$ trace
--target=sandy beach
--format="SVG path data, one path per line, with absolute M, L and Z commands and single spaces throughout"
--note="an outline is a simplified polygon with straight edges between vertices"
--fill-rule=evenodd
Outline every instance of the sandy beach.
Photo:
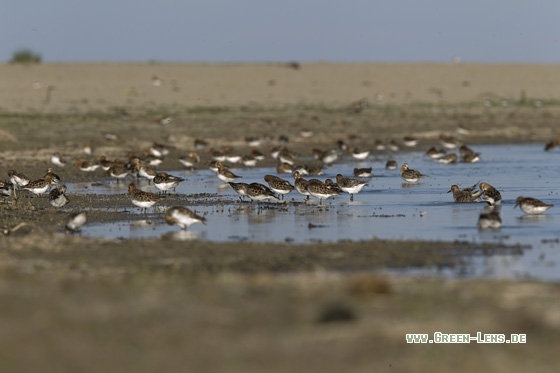
M 253 64 L 173 64 L 157 63 L 53 63 L 34 66 L 0 64 L 0 106 L 2 110 L 24 112 L 30 109 L 50 111 L 105 109 L 109 106 L 131 106 L 149 104 L 163 105 L 235 107 L 242 106 L 274 107 L 299 104 L 337 106 L 349 105 L 360 99 L 379 104 L 434 103 L 458 103 L 479 102 L 488 98 L 498 104 L 503 100 L 515 101 L 520 99 L 557 100 L 560 95 L 560 65 L 400 64 L 348 64 L 316 63 L 302 64 L 296 69 L 285 63 Z M 52 87 L 50 102 L 45 104 L 47 87 Z M 161 85 L 153 86 L 154 76 L 161 80 Z

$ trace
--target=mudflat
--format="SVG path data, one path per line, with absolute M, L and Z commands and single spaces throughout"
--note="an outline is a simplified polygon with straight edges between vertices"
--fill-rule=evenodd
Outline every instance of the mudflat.
M 107 207 L 120 207 L 129 202 L 118 196 L 71 196 L 72 207 L 62 212 L 52 209 L 45 197 L 8 197 L 0 206 L 0 328 L 0 357 L 8 370 L 153 371 L 354 371 L 476 371 L 553 371 L 559 363 L 554 343 L 560 327 L 560 314 L 555 306 L 560 297 L 558 284 L 527 281 L 456 280 L 400 277 L 383 273 L 383 268 L 443 267 L 456 265 L 472 246 L 459 243 L 380 240 L 299 245 L 252 242 L 219 244 L 201 241 L 186 242 L 164 237 L 139 241 L 99 239 L 64 234 L 63 228 L 71 209 L 87 210 L 90 222 L 110 222 L 121 218 Z M 63 154 L 70 164 L 56 171 L 64 181 L 91 181 L 103 176 L 84 173 L 72 164 L 76 160 L 96 160 L 102 155 L 125 160 L 129 153 L 141 155 L 155 142 L 167 145 L 170 151 L 160 169 L 180 169 L 179 156 L 195 150 L 194 139 L 205 139 L 210 145 L 200 152 L 202 168 L 210 158 L 209 147 L 249 150 L 245 137 L 263 137 L 262 152 L 281 143 L 300 154 L 309 154 L 310 147 L 327 149 L 342 140 L 360 148 L 372 148 L 377 139 L 401 141 L 406 134 L 418 137 L 421 147 L 436 144 L 441 133 L 457 136 L 459 127 L 470 131 L 461 139 L 468 143 L 547 142 L 560 136 L 560 89 L 554 82 L 560 67 L 543 65 L 277 64 L 106 64 L 49 64 L 25 67 L 0 64 L 0 181 L 11 168 L 36 177 L 43 175 L 54 152 Z M 527 334 L 527 344 L 406 344 L 406 333 L 470 333 Z M 517 249 L 489 244 L 488 252 Z M 85 143 L 93 148 L 92 156 L 82 153 Z M 191 196 L 169 196 L 179 204 Z M 302 136 L 303 129 L 314 132 L 311 139 Z M 262 165 L 275 165 L 269 157 Z

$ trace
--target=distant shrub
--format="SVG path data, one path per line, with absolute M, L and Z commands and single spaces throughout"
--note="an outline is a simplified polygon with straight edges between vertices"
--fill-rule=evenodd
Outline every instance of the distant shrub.
M 42 59 L 41 55 L 32 51 L 32 50 L 25 48 L 21 49 L 17 49 L 12 55 L 12 59 L 10 61 L 11 64 L 40 64 Z

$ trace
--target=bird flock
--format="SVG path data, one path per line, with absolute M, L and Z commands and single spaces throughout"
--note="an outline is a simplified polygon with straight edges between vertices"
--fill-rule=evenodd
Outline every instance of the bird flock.
M 257 202 L 259 209 L 263 202 L 288 203 L 286 196 L 294 191 L 305 197 L 306 203 L 312 197 L 318 199 L 319 206 L 327 199 L 340 196 L 344 193 L 349 195 L 350 201 L 367 186 L 373 176 L 371 167 L 354 169 L 353 176 L 345 176 L 338 172 L 335 179 L 321 180 L 313 176 L 324 175 L 323 167 L 332 167 L 335 162 L 345 155 L 359 162 L 366 161 L 371 151 L 349 146 L 344 140 L 338 140 L 335 146 L 326 150 L 313 148 L 309 152 L 314 158 L 313 163 L 305 163 L 306 157 L 290 150 L 287 145 L 288 139 L 280 137 L 281 145 L 271 146 L 264 153 L 257 149 L 267 139 L 246 137 L 245 142 L 250 150 L 245 154 L 237 153 L 230 147 L 224 147 L 218 150 L 213 148 L 207 150 L 209 160 L 207 166 L 216 173 L 216 177 L 238 194 L 241 201 L 247 199 Z M 84 146 L 83 154 L 91 156 L 87 159 L 79 159 L 72 163 L 80 170 L 88 173 L 101 169 L 118 184 L 128 178 L 145 179 L 159 190 L 159 194 L 143 191 L 134 183 L 128 183 L 128 196 L 132 204 L 140 208 L 140 213 L 145 213 L 186 179 L 156 169 L 169 153 L 169 147 L 155 142 L 141 157 L 128 153 L 126 160 L 117 159 L 109 160 L 106 156 L 92 157 L 93 151 L 89 145 Z M 48 195 L 49 202 L 52 207 L 59 209 L 69 204 L 70 200 L 66 194 L 67 189 L 53 168 L 48 168 L 40 178 L 32 179 L 13 169 L 8 170 L 9 182 L 0 182 L 0 191 L 4 197 L 13 196 L 17 199 L 17 193 L 23 191 L 35 196 Z M 452 185 L 449 191 L 456 203 L 486 202 L 489 207 L 479 215 L 478 225 L 482 229 L 498 229 L 501 225 L 499 206 L 502 200 L 501 193 L 487 182 L 480 182 L 470 187 L 462 189 L 457 185 Z M 480 154 L 472 150 L 462 141 L 452 136 L 442 134 L 439 138 L 441 147 L 432 146 L 425 151 L 426 155 L 435 161 L 445 164 L 481 162 Z M 263 177 L 266 184 L 258 182 L 245 183 L 238 180 L 244 177 L 233 172 L 225 163 L 254 167 L 265 158 L 266 154 L 277 162 L 276 170 L 278 175 L 268 174 Z M 206 224 L 206 218 L 183 206 L 172 206 L 166 209 L 165 222 L 186 229 L 194 223 Z M 532 215 L 542 213 L 553 206 L 535 198 L 519 196 L 514 207 L 519 206 L 524 213 Z M 429 176 L 411 168 L 407 162 L 400 166 L 400 176 L 406 183 L 415 184 Z M 85 212 L 77 212 L 70 215 L 65 228 L 68 232 L 78 232 L 87 220 Z M 197 151 L 190 151 L 187 155 L 178 157 L 178 161 L 187 169 L 194 170 L 202 161 Z M 374 146 L 376 150 L 395 152 L 401 148 L 395 140 L 382 141 L 376 139 Z M 68 164 L 62 155 L 55 153 L 49 159 L 54 166 L 62 168 Z M 411 136 L 405 136 L 402 140 L 402 145 L 411 148 L 417 146 L 419 140 Z M 196 150 L 206 150 L 208 142 L 197 138 L 193 144 Z M 385 169 L 396 170 L 398 166 L 395 160 L 388 158 Z M 305 130 L 300 133 L 304 139 L 313 136 L 312 131 Z M 105 139 L 116 140 L 116 135 L 105 134 Z M 280 176 L 290 173 L 292 181 Z M 458 148 L 459 155 L 447 151 Z M 544 149 L 550 151 L 548 144 Z

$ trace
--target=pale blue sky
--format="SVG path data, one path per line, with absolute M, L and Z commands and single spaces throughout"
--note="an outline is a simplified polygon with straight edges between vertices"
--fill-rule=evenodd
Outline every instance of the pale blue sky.
M 285 0 L 277 1 L 255 0 L 128 0 L 0 0 L 0 61 L 8 61 L 16 48 L 28 47 L 42 54 L 44 61 L 183 61 L 222 62 L 245 61 L 333 61 L 348 62 L 371 61 L 390 62 L 451 61 L 454 56 L 460 56 L 464 62 L 516 62 L 560 63 L 560 0 L 533 1 L 451 0 L 395 0 L 377 1 L 355 0 Z

